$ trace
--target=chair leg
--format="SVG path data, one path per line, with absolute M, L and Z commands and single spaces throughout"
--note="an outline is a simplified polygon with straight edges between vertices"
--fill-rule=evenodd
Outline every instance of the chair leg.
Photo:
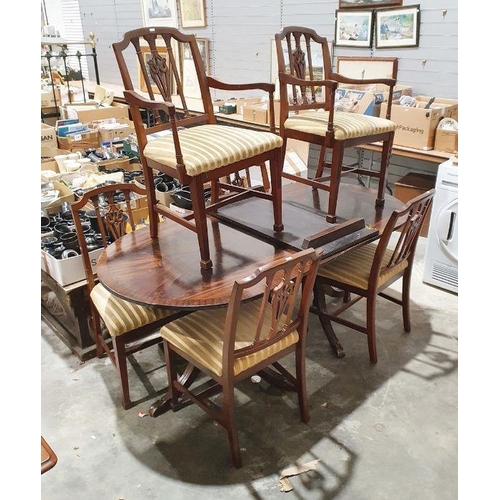
M 315 178 L 319 178 L 323 176 L 324 169 L 325 165 L 326 150 L 326 146 L 322 144 L 320 151 L 318 162 L 318 164 L 315 175 Z M 313 190 L 317 190 L 317 187 L 313 187 Z
M 168 390 L 170 401 L 171 408 L 177 404 L 178 400 L 179 392 L 175 386 L 175 381 L 177 381 L 177 374 L 174 363 L 174 354 L 172 350 L 168 346 L 168 342 L 165 340 L 163 340 L 164 352 L 164 357 L 166 365 L 167 374 L 168 382 Z
M 200 178 L 194 178 L 190 185 L 190 190 L 196 228 L 201 259 L 200 264 L 200 268 L 207 270 L 211 269 L 213 264 L 210 258 L 210 254 L 208 238 L 207 220 L 204 195 L 203 190 L 203 184 Z
M 280 232 L 284 230 L 282 211 L 282 179 L 281 175 L 283 163 L 281 160 L 284 159 L 283 153 L 281 149 L 276 149 L 275 152 L 270 160 L 270 166 L 271 182 L 272 198 L 274 217 L 274 223 L 273 230 L 276 232 Z
M 127 365 L 126 348 L 125 343 L 121 341 L 120 337 L 113 337 L 113 344 L 115 363 L 119 375 L 122 392 L 122 407 L 126 410 L 132 407 L 132 403 L 130 399 L 129 384 L 128 374 L 127 369 Z
M 229 441 L 232 464 L 237 468 L 241 468 L 242 464 L 241 451 L 235 423 L 235 410 L 234 391 L 234 387 L 223 386 L 222 398 L 224 421 Z
M 411 274 L 411 267 L 407 268 L 404 274 L 402 282 L 402 303 L 403 323 L 405 332 L 410 333 L 411 331 L 410 305 L 410 296 Z
M 91 310 L 92 326 L 94 335 L 94 341 L 96 348 L 96 357 L 100 358 L 104 355 L 103 344 L 104 340 L 102 336 L 102 331 L 100 323 L 100 318 L 92 302 L 91 302 L 90 306 Z
M 332 223 L 336 222 L 337 218 L 336 212 L 342 169 L 342 163 L 344 155 L 344 146 L 343 142 L 339 142 L 334 145 L 332 152 L 332 158 L 331 173 L 329 194 L 328 209 L 326 220 L 327 222 Z
M 377 294 L 367 296 L 366 303 L 366 330 L 368 346 L 370 362 L 376 364 L 378 360 L 377 356 L 376 341 L 375 318 L 375 311 Z
M 303 341 L 299 341 L 297 344 L 295 353 L 296 371 L 297 389 L 300 413 L 302 422 L 307 423 L 310 419 L 307 394 L 306 383 L 305 356 L 305 347 Z
M 263 163 L 259 165 L 261 173 L 262 181 L 265 192 L 269 192 L 271 187 L 270 184 L 267 168 L 265 163 Z
M 380 173 L 376 203 L 375 202 L 376 206 L 384 206 L 385 202 L 385 191 L 387 183 L 389 167 L 390 160 L 394 136 L 394 132 L 390 138 L 384 141 L 382 150 L 380 166 Z

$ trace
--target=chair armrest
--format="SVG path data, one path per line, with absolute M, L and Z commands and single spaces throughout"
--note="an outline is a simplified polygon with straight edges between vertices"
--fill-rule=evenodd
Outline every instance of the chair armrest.
M 175 118 L 175 106 L 172 102 L 164 101 L 155 101 L 145 97 L 141 95 L 134 91 L 128 90 L 123 90 L 125 101 L 130 105 L 139 107 L 145 109 L 149 109 L 154 110 L 163 111 Z
M 210 87 L 215 89 L 232 91 L 247 90 L 262 90 L 269 93 L 275 93 L 275 84 L 267 82 L 241 83 L 231 83 L 223 82 L 214 78 L 210 76 L 207 76 L 207 80 Z
M 274 100 L 275 84 L 266 82 L 242 83 L 226 83 L 207 75 L 207 81 L 210 88 L 228 91 L 260 90 L 268 93 L 269 111 L 269 121 L 270 129 L 273 133 L 275 130 Z

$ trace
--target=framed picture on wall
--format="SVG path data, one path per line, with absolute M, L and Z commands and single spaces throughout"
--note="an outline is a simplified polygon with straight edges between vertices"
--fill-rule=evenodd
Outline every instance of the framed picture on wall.
M 418 47 L 419 43 L 420 5 L 414 5 L 401 8 L 380 9 L 376 11 L 375 47 L 377 48 Z
M 177 27 L 177 23 L 176 0 L 141 0 L 144 26 L 170 26 Z
M 185 97 L 201 98 L 201 92 L 199 86 L 198 78 L 190 48 L 188 44 L 182 44 L 183 46 L 181 53 L 182 65 L 182 85 Z M 206 73 L 209 74 L 209 40 L 205 38 L 197 38 L 197 42 Z
M 373 8 L 379 7 L 398 6 L 402 6 L 402 0 L 339 0 L 339 9 L 364 9 L 372 7 Z
M 335 39 L 334 43 L 336 46 L 359 47 L 369 48 L 372 44 L 373 22 L 373 11 L 360 11 L 336 10 Z
M 206 26 L 205 4 L 205 0 L 179 0 L 180 12 L 181 16 L 181 25 L 183 28 L 204 27 Z
M 337 56 L 337 73 L 350 78 L 364 79 L 383 78 L 392 78 L 397 79 L 398 59 L 396 58 L 363 57 L 349 56 Z

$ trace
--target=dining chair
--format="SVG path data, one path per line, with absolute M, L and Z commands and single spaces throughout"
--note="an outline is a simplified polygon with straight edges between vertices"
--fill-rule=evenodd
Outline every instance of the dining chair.
M 336 335 L 330 327 L 330 321 L 364 333 L 367 337 L 370 363 L 377 363 L 376 335 L 376 303 L 379 296 L 401 306 L 403 318 L 404 332 L 411 332 L 410 311 L 410 292 L 414 258 L 418 240 L 426 214 L 430 208 L 435 191 L 431 189 L 407 202 L 404 206 L 393 211 L 378 240 L 351 250 L 319 266 L 314 289 L 313 310 L 318 316 L 328 339 L 334 349 L 338 348 Z M 348 309 L 361 300 L 366 299 L 365 315 L 362 322 L 340 316 Z M 343 301 L 335 308 L 326 297 L 332 288 L 343 292 Z M 398 280 L 402 280 L 400 299 L 395 293 L 388 294 L 387 289 Z
M 142 305 L 125 300 L 103 286 L 94 273 L 93 266 L 97 257 L 93 252 L 99 248 L 105 248 L 112 243 L 118 252 L 127 251 L 120 246 L 120 239 L 126 232 L 135 231 L 138 227 L 134 221 L 133 208 L 139 198 L 146 196 L 146 190 L 133 183 L 113 183 L 100 185 L 83 193 L 79 199 L 70 205 L 86 278 L 88 291 L 90 317 L 96 349 L 96 355 L 100 358 L 107 355 L 116 369 L 120 378 L 122 406 L 125 410 L 135 406 L 130 397 L 127 359 L 133 354 L 163 341 L 158 331 L 165 323 L 183 314 L 175 310 L 163 309 Z
M 306 386 L 305 359 L 306 336 L 308 325 L 308 317 L 314 281 L 322 251 L 310 248 L 259 268 L 251 275 L 234 283 L 228 307 L 197 310 L 188 316 L 165 325 L 160 331 L 163 338 L 169 385 L 169 396 L 173 407 L 187 400 L 196 404 L 227 430 L 232 463 L 237 468 L 243 466 L 235 419 L 235 385 L 241 381 L 268 369 L 284 378 L 292 391 L 297 391 L 301 420 L 306 423 L 309 419 Z M 179 357 L 190 363 L 202 374 L 193 387 L 189 386 L 176 374 L 175 365 Z M 279 362 L 292 353 L 295 357 L 295 376 Z M 214 396 L 221 393 L 223 398 L 219 401 L 214 401 Z M 248 295 L 259 294 L 257 299 L 248 300 Z
M 186 34 L 172 27 L 145 27 L 126 32 L 121 41 L 112 44 L 124 86 L 124 97 L 129 106 L 134 125 L 149 198 L 150 228 L 151 236 L 156 239 L 158 232 L 158 215 L 164 216 L 197 233 L 202 269 L 212 269 L 207 228 L 207 215 L 214 213 L 221 207 L 250 196 L 260 197 L 272 201 L 274 221 L 273 231 L 283 231 L 281 177 L 281 137 L 275 132 L 274 109 L 270 106 L 270 132 L 217 123 L 210 91 L 259 91 L 273 103 L 275 85 L 270 83 L 224 83 L 208 75 L 195 35 Z M 160 202 L 156 196 L 153 181 L 153 171 L 158 171 L 178 180 L 189 189 L 192 202 L 192 213 L 180 214 Z M 271 187 L 269 191 L 235 182 L 227 182 L 226 177 L 253 166 L 263 166 L 268 161 L 270 167 Z M 211 189 L 210 201 L 204 200 L 207 188 Z M 137 71 L 139 71 L 139 86 L 135 85 Z
M 283 139 L 283 160 L 289 138 L 320 146 L 318 165 L 313 178 L 296 176 L 283 171 L 283 177 L 312 186 L 313 189 L 321 189 L 329 192 L 326 222 L 337 222 L 337 204 L 341 178 L 349 173 L 368 176 L 378 179 L 376 206 L 384 206 L 390 157 L 396 126 L 390 119 L 394 87 L 397 81 L 391 78 L 375 79 L 356 79 L 346 77 L 332 71 L 331 57 L 327 38 L 318 35 L 313 29 L 299 26 L 285 26 L 275 37 L 279 78 L 279 91 L 280 113 L 279 120 L 280 134 Z M 387 90 L 388 96 L 387 111 L 384 117 L 366 115 L 336 109 L 335 96 L 340 85 L 380 85 Z M 382 150 L 379 170 L 364 168 L 360 163 L 350 166 L 344 164 L 345 148 L 382 141 Z M 325 167 L 331 171 L 329 176 L 324 175 Z

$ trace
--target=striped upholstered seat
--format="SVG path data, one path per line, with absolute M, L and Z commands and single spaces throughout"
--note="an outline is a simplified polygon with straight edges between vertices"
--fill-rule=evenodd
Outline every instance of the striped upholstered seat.
M 403 207 L 393 210 L 377 242 L 353 249 L 319 267 L 315 287 L 315 308 L 328 340 L 339 357 L 343 357 L 343 348 L 329 322 L 337 323 L 362 333 L 367 337 L 369 356 L 371 363 L 377 363 L 378 358 L 376 345 L 377 327 L 376 316 L 376 300 L 380 297 L 400 306 L 402 310 L 404 332 L 411 332 L 410 311 L 410 299 L 412 268 L 417 244 L 424 220 L 431 204 L 435 190 L 430 190 L 407 202 Z M 344 300 L 336 306 L 326 298 L 327 290 L 332 288 L 343 291 Z M 365 316 L 359 316 L 359 309 L 355 314 L 347 315 L 349 308 L 365 298 Z M 400 280 L 400 294 L 388 290 Z
M 334 115 L 334 128 L 335 140 L 341 141 L 361 137 L 372 136 L 381 133 L 386 133 L 395 131 L 397 126 L 395 122 L 382 118 L 367 115 L 337 111 Z M 327 131 L 328 111 L 310 111 L 295 115 L 291 115 L 284 123 L 285 129 L 298 131 L 316 135 L 325 136 Z
M 108 291 L 102 284 L 98 283 L 94 287 L 91 292 L 91 298 L 109 332 L 112 337 L 120 336 L 128 332 L 149 324 L 160 319 L 165 318 L 174 313 L 174 311 L 143 306 L 122 299 Z
M 266 152 L 282 146 L 282 140 L 280 136 L 270 133 L 220 125 L 203 125 L 178 131 L 186 172 L 190 176 L 195 176 Z M 147 158 L 176 169 L 177 160 L 172 135 L 167 136 L 149 141 L 144 150 L 144 154 Z
M 180 349 L 194 358 L 198 363 L 219 376 L 222 376 L 223 360 L 223 336 L 227 313 L 227 309 L 218 309 L 214 310 L 201 310 L 164 326 L 160 331 L 162 336 Z M 239 311 L 239 319 L 236 332 L 235 349 L 251 346 L 254 339 L 257 322 L 260 312 L 261 301 L 253 301 L 242 305 Z M 288 335 L 266 348 L 240 358 L 235 359 L 234 372 L 235 376 L 259 362 L 264 360 L 297 342 L 299 338 L 298 330 L 292 330 Z M 268 332 L 271 326 L 271 308 L 269 305 L 264 314 L 263 331 Z
M 330 279 L 344 283 L 364 290 L 368 290 L 370 274 L 375 254 L 377 247 L 377 243 L 372 243 L 346 253 L 341 256 L 326 263 L 319 268 L 318 275 Z M 401 273 L 408 265 L 408 261 L 406 260 L 384 271 L 384 268 L 389 262 L 393 253 L 393 250 L 386 250 L 382 262 L 382 271 L 379 277 L 377 286 L 381 286 L 393 277 Z
M 168 322 L 159 331 L 163 338 L 169 383 L 168 399 L 171 408 L 175 409 L 178 404 L 194 402 L 227 430 L 233 465 L 241 468 L 242 460 L 235 422 L 235 384 L 258 373 L 265 373 L 266 380 L 279 378 L 290 389 L 297 392 L 301 418 L 304 423 L 309 420 L 306 386 L 305 354 L 309 312 L 313 288 L 322 251 L 310 248 L 262 266 L 245 278 L 235 281 L 227 307 L 201 309 L 181 318 Z M 190 371 L 194 375 L 202 371 L 203 377 L 178 376 L 179 357 L 188 362 Z M 290 355 L 296 362 L 289 362 L 292 371 L 280 361 Z M 250 293 L 251 299 L 244 299 Z

